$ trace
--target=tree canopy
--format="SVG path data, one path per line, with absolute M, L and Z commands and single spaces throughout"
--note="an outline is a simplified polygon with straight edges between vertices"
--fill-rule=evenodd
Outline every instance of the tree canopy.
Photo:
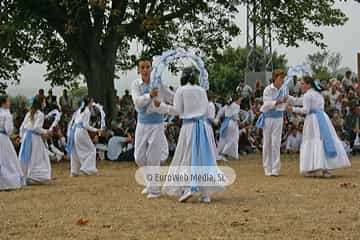
M 198 47 L 210 58 L 227 46 L 233 38 L 239 34 L 240 30 L 234 23 L 238 9 L 252 0 L 84 0 L 1 0 L 0 8 L 0 79 L 14 81 L 19 80 L 19 70 L 24 62 L 47 63 L 47 72 L 45 79 L 56 85 L 72 85 L 79 75 L 83 76 L 89 89 L 89 94 L 104 104 L 107 111 L 111 111 L 111 105 L 114 88 L 113 80 L 117 70 L 131 68 L 137 56 L 132 54 L 131 43 L 138 43 L 141 49 L 139 54 L 154 55 L 176 46 L 185 47 Z M 299 41 L 308 41 L 320 46 L 324 46 L 322 33 L 316 30 L 320 26 L 334 26 L 344 24 L 347 18 L 340 10 L 333 6 L 334 0 L 315 1 L 311 0 L 261 0 L 261 7 L 253 20 L 262 25 L 271 25 L 275 38 L 282 44 L 289 46 L 298 46 Z

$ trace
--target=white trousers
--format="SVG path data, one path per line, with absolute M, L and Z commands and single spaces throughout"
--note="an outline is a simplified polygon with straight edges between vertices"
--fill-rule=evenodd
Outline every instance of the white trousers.
M 283 118 L 265 118 L 265 125 L 263 129 L 263 164 L 265 175 L 269 175 L 273 174 L 278 175 L 280 172 L 281 163 L 280 160 L 280 153 L 281 139 L 283 124 Z
M 134 155 L 136 164 L 140 167 L 148 167 L 147 170 L 143 171 L 145 183 L 147 188 L 148 192 L 157 194 L 160 193 L 160 184 L 153 181 L 149 181 L 149 174 L 153 176 L 156 174 L 160 174 L 160 163 L 168 158 L 168 143 L 165 134 L 165 128 L 163 123 L 157 124 L 146 124 L 138 123 L 136 128 L 135 135 L 135 146 Z

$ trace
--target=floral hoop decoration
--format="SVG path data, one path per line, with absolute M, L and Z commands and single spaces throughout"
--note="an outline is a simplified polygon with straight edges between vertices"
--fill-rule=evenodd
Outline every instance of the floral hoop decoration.
M 99 110 L 101 118 L 100 123 L 100 125 L 101 129 L 105 129 L 106 127 L 106 117 L 105 113 L 103 109 L 103 106 L 98 103 L 95 103 L 94 101 L 93 106 L 93 107 L 97 108 Z
M 307 66 L 303 64 L 298 64 L 300 65 L 296 65 L 289 67 L 286 78 L 285 79 L 284 83 L 281 88 L 286 89 L 284 90 L 288 91 L 288 86 L 295 76 L 301 75 L 302 76 L 310 76 L 312 75 L 311 71 Z
M 153 69 L 151 73 L 150 82 L 150 88 L 156 88 L 163 85 L 163 81 L 162 76 L 163 71 L 168 68 L 169 63 L 179 59 L 186 58 L 190 59 L 196 66 L 200 72 L 199 78 L 200 86 L 207 90 L 209 89 L 208 74 L 203 61 L 199 54 L 200 51 L 195 49 L 186 50 L 182 48 L 178 48 L 164 52 L 161 56 L 155 56 L 153 60 Z
M 55 126 L 57 126 L 61 118 L 62 114 L 61 112 L 56 109 L 55 109 L 51 111 L 46 115 L 47 120 L 48 119 L 54 116 L 55 116 L 54 120 L 51 125 L 49 129 L 51 132 Z

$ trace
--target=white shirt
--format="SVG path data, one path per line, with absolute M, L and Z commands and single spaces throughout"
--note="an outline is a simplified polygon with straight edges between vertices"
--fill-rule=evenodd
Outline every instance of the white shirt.
M 33 118 L 34 119 L 31 119 L 30 114 L 30 112 L 27 113 L 22 124 L 21 123 L 20 132 L 20 136 L 22 139 L 23 135 L 24 137 L 25 129 L 27 129 L 39 134 L 46 134 L 48 130 L 44 129 L 43 130 L 44 119 L 45 117 L 43 113 L 39 110 L 37 110 L 34 115 Z
M 276 106 L 275 107 L 276 101 L 277 100 L 274 100 L 278 95 L 280 91 L 280 90 L 276 88 L 273 84 L 269 84 L 264 90 L 263 97 L 263 104 L 260 109 L 261 112 L 267 112 L 271 110 L 282 111 L 286 110 L 285 109 L 285 104 L 280 104 Z
M 141 108 L 147 107 L 147 113 L 152 113 L 156 112 L 162 114 L 173 114 L 171 111 L 171 107 L 165 103 L 171 104 L 173 102 L 174 94 L 171 90 L 164 86 L 163 85 L 159 87 L 158 92 L 158 96 L 155 98 L 161 101 L 161 106 L 157 108 L 155 106 L 149 93 L 144 93 L 145 87 L 146 89 L 149 85 L 144 83 L 144 81 L 140 78 L 139 78 L 134 81 L 133 82 L 131 88 L 131 93 L 134 104 L 137 111 L 141 111 Z
M 187 85 L 179 87 L 175 93 L 174 102 L 174 111 L 183 119 L 187 119 L 203 117 L 208 117 L 208 108 L 209 104 L 206 92 L 204 89 L 197 85 L 192 85 L 188 83 Z
M 306 115 L 307 114 L 311 111 L 309 110 L 320 109 L 324 109 L 324 99 L 323 97 L 320 93 L 315 90 L 311 88 L 312 89 L 306 90 L 308 91 L 304 94 L 303 101 L 303 105 L 300 109 L 300 107 L 294 107 L 293 110 L 294 113 L 298 113 Z
M 5 130 L 6 134 L 9 135 L 12 133 L 14 128 L 12 115 L 11 114 L 9 110 L 7 109 L 0 108 L 0 128 L 1 130 Z
M 89 108 L 90 107 L 85 107 L 84 111 L 81 113 L 79 109 L 77 112 L 76 111 L 74 122 L 75 120 L 75 124 L 78 123 L 83 123 L 83 127 L 87 130 L 92 131 L 90 132 L 95 132 L 98 130 L 90 125 L 91 112 Z

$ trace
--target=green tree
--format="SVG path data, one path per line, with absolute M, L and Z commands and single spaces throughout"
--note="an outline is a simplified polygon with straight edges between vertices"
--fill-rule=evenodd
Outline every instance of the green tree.
M 231 47 L 224 50 L 223 54 L 216 56 L 212 64 L 209 65 L 209 78 L 210 86 L 212 91 L 221 94 L 226 94 L 233 93 L 238 85 L 240 80 L 244 79 L 246 68 L 247 57 L 250 51 L 246 48 L 231 48 Z M 285 69 L 287 62 L 285 55 L 279 54 L 277 52 L 273 52 L 273 64 L 274 68 L 281 68 Z M 260 61 L 256 64 L 260 67 L 264 64 Z M 263 54 L 262 50 L 258 49 L 260 53 Z
M 211 57 L 215 53 L 224 48 L 239 31 L 234 22 L 238 7 L 247 2 L 246 0 L 138 0 L 134 1 L 124 0 L 1 0 L 0 5 L 0 63 L 11 63 L 0 67 L 0 78 L 8 80 L 18 80 L 18 71 L 24 61 L 29 62 L 34 61 L 47 64 L 46 80 L 51 81 L 55 85 L 71 85 L 79 75 L 83 76 L 87 84 L 89 94 L 104 105 L 106 111 L 111 113 L 113 109 L 114 83 L 114 77 L 117 70 L 132 67 L 136 56 L 130 55 L 130 44 L 134 41 L 138 41 L 141 45 L 143 54 L 153 55 L 175 46 L 199 47 Z M 278 40 L 288 46 L 297 46 L 299 41 L 308 41 L 323 46 L 321 33 L 311 30 L 309 26 L 333 26 L 343 24 L 346 20 L 345 15 L 333 6 L 333 0 L 316 1 L 308 0 L 263 0 L 261 9 L 253 20 L 263 24 L 271 24 Z
M 320 80 L 328 80 L 333 77 L 336 77 L 338 69 L 339 69 L 341 63 L 342 57 L 340 53 L 336 53 L 336 52 L 333 53 L 327 50 L 317 52 L 313 54 L 309 54 L 307 57 L 306 61 L 310 66 L 312 70 L 315 77 Z

